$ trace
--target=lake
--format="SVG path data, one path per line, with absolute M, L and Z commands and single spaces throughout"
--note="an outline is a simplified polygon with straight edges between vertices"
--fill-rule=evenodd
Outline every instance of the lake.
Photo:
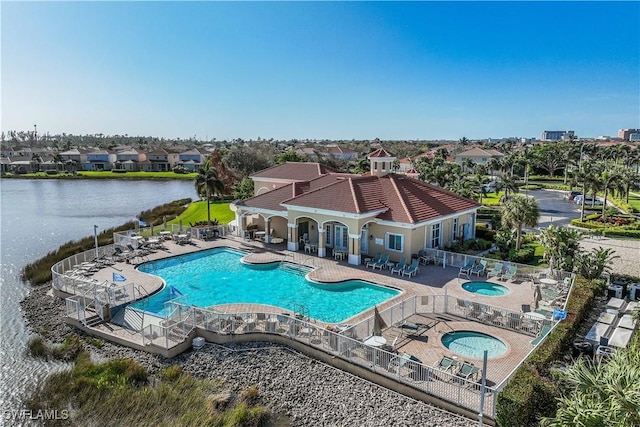
M 29 287 L 20 281 L 20 271 L 25 266 L 66 242 L 93 235 L 93 226 L 97 224 L 99 232 L 135 219 L 140 212 L 174 200 L 197 197 L 192 181 L 106 180 L 45 180 L 1 179 L 0 184 L 0 262 L 1 266 L 0 307 L 0 359 L 2 363 L 0 374 L 0 407 L 4 410 L 21 409 L 21 403 L 49 373 L 61 366 L 25 357 L 26 343 L 31 335 L 25 325 L 19 303 L 28 293 Z

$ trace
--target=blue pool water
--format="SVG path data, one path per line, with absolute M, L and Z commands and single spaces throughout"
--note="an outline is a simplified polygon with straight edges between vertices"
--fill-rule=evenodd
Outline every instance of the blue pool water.
M 242 253 L 226 249 L 214 249 L 147 263 L 139 267 L 140 271 L 158 276 L 166 281 L 165 289 L 145 300 L 135 303 L 133 307 L 164 316 L 164 303 L 175 297 L 171 295 L 170 286 L 186 296 L 188 304 L 203 307 L 232 303 L 253 303 L 273 305 L 293 311 L 296 304 L 302 304 L 309 309 L 309 316 L 325 322 L 334 323 L 343 321 L 361 312 L 398 295 L 399 291 L 359 281 L 349 281 L 338 284 L 318 284 L 307 281 L 303 276 L 307 271 L 282 266 L 278 263 L 263 265 L 250 265 L 241 263 Z
M 499 339 L 487 334 L 471 331 L 457 331 L 445 334 L 441 339 L 443 345 L 453 352 L 466 356 L 478 358 L 482 358 L 484 350 L 488 350 L 488 357 L 495 357 L 504 354 L 507 348 L 505 343 Z
M 477 282 L 468 282 L 463 284 L 462 288 L 469 292 L 485 296 L 500 296 L 505 295 L 510 292 L 508 288 L 499 284 L 488 282 L 479 281 Z

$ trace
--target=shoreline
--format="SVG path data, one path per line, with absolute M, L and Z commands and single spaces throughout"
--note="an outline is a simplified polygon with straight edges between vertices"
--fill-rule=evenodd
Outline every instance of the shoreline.
M 236 392 L 254 384 L 258 386 L 265 404 L 274 414 L 287 414 L 292 426 L 345 425 L 371 426 L 390 425 L 425 425 L 455 427 L 471 427 L 477 425 L 476 421 L 452 414 L 431 405 L 411 399 L 297 353 L 287 347 L 261 342 L 223 347 L 211 343 L 197 351 L 189 351 L 170 359 L 125 347 L 106 341 L 99 347 L 89 344 L 91 337 L 66 324 L 62 319 L 65 312 L 64 300 L 51 296 L 50 283 L 32 288 L 20 304 L 27 328 L 34 333 L 42 335 L 40 331 L 49 331 L 42 337 L 48 342 L 59 345 L 67 336 L 78 335 L 95 360 L 102 361 L 114 358 L 130 358 L 143 365 L 153 375 L 163 368 L 175 364 L 181 365 L 184 371 L 198 378 L 223 381 Z

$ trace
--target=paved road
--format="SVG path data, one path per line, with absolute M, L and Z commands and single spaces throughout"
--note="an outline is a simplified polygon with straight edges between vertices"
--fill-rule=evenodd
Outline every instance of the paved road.
M 539 203 L 540 216 L 538 228 L 545 228 L 551 224 L 558 225 L 568 225 L 571 219 L 580 218 L 580 206 L 563 198 L 566 192 L 550 190 L 536 190 L 534 191 L 528 191 L 528 195 L 537 199 Z M 640 254 L 640 241 L 627 239 L 617 239 L 608 237 L 596 239 L 586 237 L 581 240 L 580 246 L 584 250 L 589 251 L 594 248 L 610 248 L 615 250 L 615 255 L 619 257 L 612 261 L 612 271 L 635 276 L 640 276 L 640 264 L 637 259 Z
M 562 191 L 546 190 L 528 190 L 527 195 L 533 197 L 538 201 L 540 214 L 539 224 L 538 228 L 545 228 L 550 225 L 569 225 L 571 219 L 580 218 L 580 207 L 573 202 L 569 201 L 564 198 L 566 192 Z

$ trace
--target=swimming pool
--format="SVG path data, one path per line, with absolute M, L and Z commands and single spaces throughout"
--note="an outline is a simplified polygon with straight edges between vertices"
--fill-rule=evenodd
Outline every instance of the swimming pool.
M 348 281 L 338 284 L 317 284 L 306 280 L 304 275 L 308 270 L 301 270 L 289 264 L 274 263 L 257 265 L 243 264 L 240 260 L 245 254 L 232 250 L 219 248 L 146 263 L 139 267 L 140 271 L 158 276 L 165 280 L 166 285 L 163 290 L 145 300 L 136 303 L 132 306 L 158 315 L 164 315 L 164 304 L 176 296 L 171 294 L 170 286 L 187 297 L 188 304 L 200 307 L 207 307 L 220 304 L 241 303 L 251 303 L 272 305 L 294 311 L 296 304 L 303 304 L 309 311 L 309 316 L 325 322 L 334 323 L 343 321 L 359 313 L 398 295 L 400 291 L 360 281 Z
M 441 341 L 445 347 L 454 352 L 462 355 L 471 357 L 482 358 L 485 348 L 488 352 L 488 357 L 495 357 L 506 353 L 507 348 L 505 343 L 499 339 L 488 334 L 472 331 L 458 331 L 448 333 L 442 336 Z
M 490 282 L 478 281 L 473 281 L 471 282 L 467 282 L 462 285 L 463 289 L 469 292 L 485 296 L 501 296 L 505 295 L 509 293 L 509 288 L 502 285 Z

